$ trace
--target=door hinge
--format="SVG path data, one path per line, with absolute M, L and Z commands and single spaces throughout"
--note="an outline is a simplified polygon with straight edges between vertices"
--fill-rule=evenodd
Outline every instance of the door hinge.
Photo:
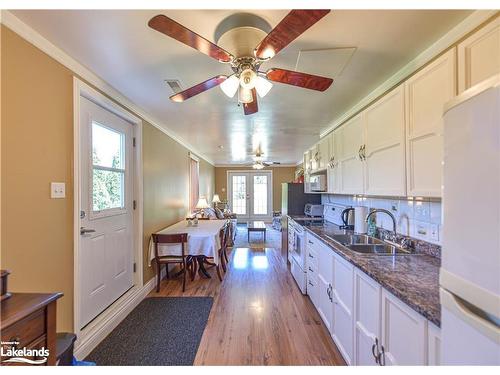
M 136 273 L 136 267 L 137 269 L 136 264 L 134 261 L 133 266 L 133 272 Z
M 137 206 L 137 204 L 136 200 L 133 200 L 133 209 L 135 210 Z
M 136 139 L 137 138 L 133 137 L 133 147 L 136 147 Z

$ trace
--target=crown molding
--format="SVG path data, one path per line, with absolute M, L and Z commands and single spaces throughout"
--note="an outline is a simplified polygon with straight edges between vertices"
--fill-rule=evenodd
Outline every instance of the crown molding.
M 70 70 L 77 76 L 107 95 L 119 104 L 134 114 L 138 116 L 183 146 L 209 163 L 214 165 L 214 161 L 199 151 L 181 137 L 171 130 L 162 122 L 150 115 L 103 79 L 77 61 L 65 52 L 7 10 L 0 10 L 0 23 L 4 25 L 24 39 Z
M 221 168 L 247 168 L 247 169 L 252 167 L 252 163 L 247 163 L 249 164 L 213 164 L 216 168 L 220 167 Z M 290 164 L 286 163 L 288 164 L 271 165 L 260 170 L 268 170 L 273 168 L 296 167 L 296 164 Z
M 352 117 L 379 97 L 401 82 L 417 70 L 458 41 L 467 34 L 498 13 L 498 10 L 476 10 L 461 22 L 445 34 L 439 39 L 407 64 L 369 94 L 343 114 L 320 133 L 320 138 L 324 137 L 333 130 L 341 125 Z

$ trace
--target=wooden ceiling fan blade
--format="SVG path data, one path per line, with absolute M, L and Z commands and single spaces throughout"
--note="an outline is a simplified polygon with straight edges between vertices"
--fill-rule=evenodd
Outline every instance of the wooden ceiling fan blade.
M 250 115 L 258 112 L 258 106 L 256 90 L 254 87 L 251 91 L 252 91 L 253 101 L 249 103 L 245 103 L 243 104 L 244 110 L 244 114 L 246 115 Z
M 270 59 L 278 53 L 299 36 L 330 12 L 330 10 L 291 10 L 280 22 L 260 43 L 256 48 L 254 52 L 257 58 L 265 60 Z
M 266 71 L 266 76 L 269 80 L 282 83 L 287 84 L 318 91 L 324 91 L 328 89 L 331 85 L 334 79 L 309 74 L 282 69 L 273 68 Z
M 227 79 L 227 76 L 221 75 L 214 77 L 180 92 L 170 97 L 171 100 L 177 102 L 182 102 L 190 98 L 210 89 L 219 85 Z
M 149 27 L 170 37 L 195 49 L 221 62 L 232 62 L 233 57 L 230 53 L 191 30 L 187 28 L 175 21 L 164 15 L 157 15 L 148 22 Z

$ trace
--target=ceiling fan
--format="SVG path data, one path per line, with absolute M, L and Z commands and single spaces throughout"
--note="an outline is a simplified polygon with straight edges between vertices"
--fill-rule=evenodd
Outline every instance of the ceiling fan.
M 282 83 L 318 91 L 324 91 L 329 88 L 334 79 L 299 72 L 276 68 L 272 68 L 264 72 L 259 71 L 261 64 L 272 58 L 294 40 L 331 11 L 329 10 L 292 10 L 285 16 L 275 28 L 270 31 L 253 50 L 253 52 L 235 56 L 213 43 L 175 21 L 164 15 L 157 15 L 148 22 L 149 27 L 193 48 L 223 63 L 230 64 L 233 74 L 216 76 L 171 96 L 171 101 L 182 102 L 214 87 L 220 85 L 222 90 L 227 96 L 232 97 L 238 92 L 238 102 L 243 104 L 244 114 L 249 115 L 258 112 L 257 93 L 262 99 L 272 87 L 271 81 Z
M 249 165 L 251 165 L 253 169 L 255 169 L 259 170 L 272 165 L 277 165 L 281 164 L 280 162 L 270 161 L 263 161 L 263 154 L 261 151 L 257 151 L 254 157 L 254 163 Z

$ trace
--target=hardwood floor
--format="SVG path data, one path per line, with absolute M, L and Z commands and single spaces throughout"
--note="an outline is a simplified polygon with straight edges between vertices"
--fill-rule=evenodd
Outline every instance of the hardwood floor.
M 235 248 L 231 251 L 229 268 L 221 284 L 217 278 L 214 269 L 210 269 L 211 279 L 202 279 L 197 275 L 195 281 L 187 281 L 186 290 L 183 294 L 181 278 L 163 281 L 159 293 L 152 292 L 149 296 L 214 296 L 214 304 L 195 359 L 195 365 L 345 365 L 344 361 L 308 297 L 301 294 L 278 249 Z

